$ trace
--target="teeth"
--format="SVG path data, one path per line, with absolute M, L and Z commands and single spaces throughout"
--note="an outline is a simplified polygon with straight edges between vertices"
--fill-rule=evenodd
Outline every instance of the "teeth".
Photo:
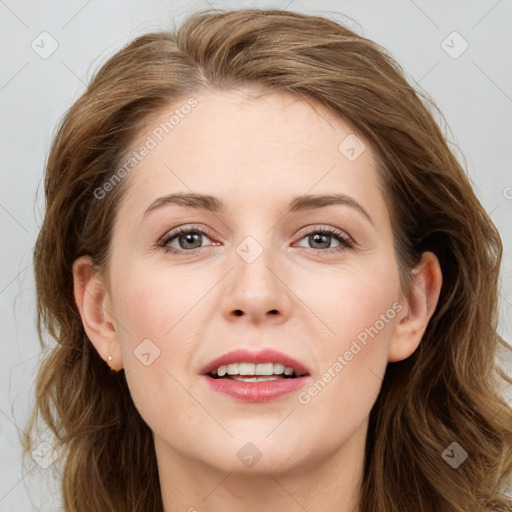
M 273 363 L 259 363 L 261 364 L 256 364 L 255 369 L 255 373 L 253 374 L 257 375 L 268 376 L 273 375 Z
M 257 382 L 274 380 L 278 380 L 278 377 L 273 376 L 259 377 L 249 377 L 245 378 L 240 376 L 234 376 L 232 380 L 235 380 L 245 382 Z
M 275 363 L 274 362 L 273 369 L 273 373 L 276 374 L 283 374 L 285 370 L 285 366 L 281 364 Z M 293 374 L 293 370 L 292 368 L 292 372 Z
M 284 366 L 283 364 L 270 362 L 268 363 L 260 363 L 256 364 L 252 363 L 242 362 L 240 363 L 235 363 L 219 366 L 216 372 L 211 372 L 221 377 L 228 375 L 235 376 L 239 375 L 241 376 L 250 375 L 263 376 L 282 375 L 291 376 L 293 373 L 293 368 Z M 250 380 L 239 378 L 238 380 L 243 380 L 249 382 L 255 382 L 258 381 L 254 379 Z M 276 380 L 274 379 L 264 378 L 259 380 Z
M 227 367 L 227 373 L 230 375 L 238 375 L 239 373 L 239 369 L 238 364 L 234 363 L 236 364 L 228 364 Z
M 243 375 L 255 375 L 255 371 L 256 365 L 251 363 L 239 363 L 239 370 L 238 374 Z

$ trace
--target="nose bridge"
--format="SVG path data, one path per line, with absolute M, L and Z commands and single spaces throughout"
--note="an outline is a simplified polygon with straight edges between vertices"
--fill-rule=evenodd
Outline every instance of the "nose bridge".
M 278 255 L 272 243 L 272 232 L 267 232 L 260 230 L 259 234 L 246 236 L 235 248 L 233 255 L 233 272 L 231 272 L 230 284 L 224 304 L 226 314 L 238 316 L 245 314 L 254 320 L 262 319 L 267 315 L 273 315 L 280 314 L 286 316 L 289 312 L 288 298 L 285 287 L 282 281 L 283 277 L 279 276 L 282 266 Z
M 262 296 L 277 288 L 274 282 L 276 278 L 275 274 L 271 271 L 272 263 L 274 267 L 278 266 L 277 257 L 271 245 L 271 237 L 258 235 L 258 239 L 252 235 L 248 235 L 235 248 L 234 263 L 235 267 L 234 278 L 239 285 L 249 293 Z

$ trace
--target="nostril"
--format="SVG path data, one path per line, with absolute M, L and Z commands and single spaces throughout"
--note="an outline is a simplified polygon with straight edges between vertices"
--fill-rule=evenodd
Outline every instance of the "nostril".
M 234 312 L 236 316 L 240 316 L 244 314 L 243 313 L 241 310 L 235 310 L 235 312 Z

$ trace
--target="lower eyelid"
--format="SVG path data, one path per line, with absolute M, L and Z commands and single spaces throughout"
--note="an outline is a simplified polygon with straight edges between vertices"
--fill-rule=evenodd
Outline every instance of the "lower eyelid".
M 188 250 L 179 248 L 179 249 L 169 246 L 170 243 L 178 239 L 178 237 L 185 234 L 194 233 L 201 234 L 202 238 L 207 238 L 211 242 L 213 242 L 210 246 L 218 245 L 218 243 L 214 242 L 208 234 L 199 230 L 191 230 L 189 231 L 183 231 L 176 233 L 166 237 L 161 241 L 161 245 L 178 251 L 191 252 L 202 248 L 204 247 L 200 247 Z
M 192 228 L 182 229 L 169 235 L 164 237 L 158 245 L 169 252 L 182 253 L 194 253 L 207 247 L 212 247 L 220 245 L 220 243 L 213 240 L 214 237 L 201 228 Z M 350 237 L 342 232 L 334 231 L 330 229 L 322 228 L 319 227 L 301 235 L 297 241 L 300 241 L 315 233 L 321 233 L 330 236 L 339 242 L 339 246 L 331 247 L 324 249 L 317 249 L 310 247 L 299 246 L 301 247 L 318 252 L 327 252 L 350 248 L 354 245 Z M 211 243 L 205 246 L 199 247 L 192 249 L 186 249 L 176 248 L 169 246 L 169 242 L 176 240 L 180 235 L 194 233 L 200 234 L 208 239 Z
M 337 241 L 339 245 L 333 247 L 329 247 L 324 249 L 317 249 L 312 247 L 300 246 L 300 247 L 308 249 L 319 252 L 325 252 L 332 251 L 349 248 L 353 246 L 352 242 L 347 237 L 341 236 L 330 235 L 333 239 Z M 306 235 L 298 240 L 299 242 L 310 235 Z

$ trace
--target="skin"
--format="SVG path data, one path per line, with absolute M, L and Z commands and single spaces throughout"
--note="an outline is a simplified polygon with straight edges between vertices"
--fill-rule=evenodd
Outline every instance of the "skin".
M 134 402 L 154 434 L 165 512 L 184 511 L 333 511 L 357 511 L 369 414 L 377 397 L 388 362 L 406 359 L 416 350 L 437 303 L 442 279 L 437 257 L 427 252 L 412 272 L 415 284 L 409 293 L 401 290 L 389 213 L 378 180 L 375 156 L 370 145 L 352 162 L 337 147 L 354 130 L 318 106 L 284 93 L 252 94 L 252 89 L 225 91 L 210 90 L 195 96 L 199 104 L 152 150 L 126 179 L 129 186 L 119 208 L 114 227 L 110 265 L 102 274 L 94 271 L 89 257 L 80 258 L 74 263 L 75 297 L 87 335 L 105 361 L 116 369 L 124 368 Z M 199 372 L 211 360 L 236 347 L 277 349 L 308 365 L 312 384 L 330 370 L 331 380 L 307 403 L 301 403 L 296 392 L 267 403 L 242 403 L 209 390 Z M 143 215 L 156 198 L 176 192 L 211 194 L 226 202 L 226 211 L 216 213 L 169 204 Z M 348 205 L 335 205 L 287 214 L 285 209 L 291 197 L 335 192 L 351 196 L 372 219 Z M 192 226 L 208 230 L 193 247 L 201 247 L 193 256 L 166 253 L 157 242 L 174 228 Z M 332 367 L 363 331 L 393 308 L 400 310 L 337 372 Z M 307 236 L 328 227 L 339 229 L 355 243 L 350 249 L 332 238 L 323 244 Z M 143 339 L 149 339 L 161 352 L 147 367 L 133 353 Z M 263 251 L 251 264 L 244 260 L 235 249 L 250 235 Z M 246 468 L 236 454 L 249 441 L 263 454 L 257 464 Z M 190 238 L 170 241 L 174 249 L 190 250 Z M 150 127 L 168 119 L 174 105 L 149 122 Z M 151 131 L 140 133 L 142 142 Z

